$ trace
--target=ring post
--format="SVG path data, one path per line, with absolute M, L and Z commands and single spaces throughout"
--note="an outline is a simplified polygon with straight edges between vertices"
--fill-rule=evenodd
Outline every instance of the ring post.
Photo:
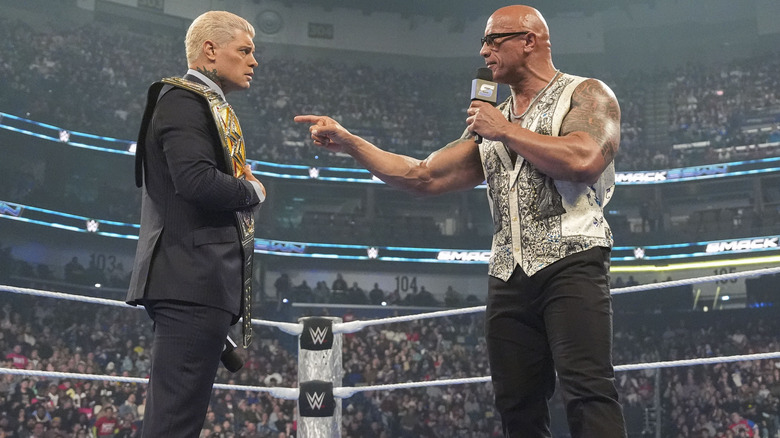
M 342 334 L 333 334 L 333 324 L 342 322 L 342 318 L 330 317 L 307 317 L 298 319 L 303 325 L 303 330 L 299 338 L 299 361 L 298 378 L 299 382 L 298 421 L 298 438 L 341 438 L 341 401 L 333 396 L 333 387 L 341 387 L 343 374 L 342 361 Z

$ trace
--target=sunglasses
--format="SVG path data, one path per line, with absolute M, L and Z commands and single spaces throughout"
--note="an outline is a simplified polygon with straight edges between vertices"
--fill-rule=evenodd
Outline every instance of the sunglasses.
M 531 32 L 527 31 L 522 31 L 520 32 L 495 33 L 488 34 L 481 38 L 481 44 L 483 45 L 487 44 L 488 47 L 495 47 L 497 44 L 495 39 L 502 38 L 525 35 Z

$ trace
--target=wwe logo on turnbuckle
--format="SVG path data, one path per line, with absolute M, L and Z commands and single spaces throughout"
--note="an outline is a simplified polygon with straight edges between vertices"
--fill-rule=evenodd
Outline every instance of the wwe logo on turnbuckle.
M 325 342 L 326 337 L 328 333 L 328 326 L 324 327 L 309 328 L 309 332 L 313 343 L 321 345 Z
M 308 403 L 311 409 L 318 409 L 318 410 L 323 408 L 324 402 L 325 393 L 319 393 L 315 392 L 311 394 L 307 392 L 306 395 Z
M 301 417 L 332 417 L 336 407 L 333 391 L 333 382 L 329 381 L 315 380 L 311 381 L 304 381 L 299 384 L 300 390 L 298 400 L 298 406 Z

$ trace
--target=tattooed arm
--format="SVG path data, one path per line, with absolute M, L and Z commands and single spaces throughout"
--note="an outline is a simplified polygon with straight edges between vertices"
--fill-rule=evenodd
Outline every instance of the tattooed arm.
M 564 117 L 559 137 L 555 137 L 539 134 L 523 128 L 516 124 L 510 124 L 499 114 L 503 121 L 500 128 L 496 122 L 494 130 L 488 122 L 492 121 L 494 114 L 486 114 L 477 119 L 473 114 L 480 112 L 485 113 L 494 113 L 493 109 L 479 102 L 472 103 L 468 113 L 475 119 L 472 127 L 484 137 L 501 141 L 553 179 L 577 182 L 594 183 L 613 159 L 618 149 L 620 138 L 620 108 L 612 91 L 602 82 L 595 79 L 588 79 L 578 86 L 572 96 L 570 112 Z
M 564 119 L 561 128 L 560 136 L 572 135 L 579 132 L 587 135 L 597 144 L 601 160 L 596 158 L 592 165 L 597 173 L 601 174 L 608 164 L 612 162 L 618 150 L 620 141 L 620 119 L 621 115 L 618 103 L 611 89 L 599 80 L 591 79 L 579 85 L 572 96 L 571 107 L 570 111 Z

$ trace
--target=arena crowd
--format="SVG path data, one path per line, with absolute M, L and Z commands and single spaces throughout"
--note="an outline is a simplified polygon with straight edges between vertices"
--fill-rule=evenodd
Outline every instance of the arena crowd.
M 299 113 L 329 113 L 364 136 L 394 151 L 422 157 L 462 133 L 467 90 L 462 88 L 473 72 L 425 72 L 325 62 L 312 69 L 306 61 L 284 58 L 262 59 L 249 94 L 236 100 L 251 159 L 290 164 L 349 166 L 351 161 L 304 147 L 306 132 L 291 121 Z M 182 74 L 181 42 L 93 24 L 65 32 L 45 31 L 0 16 L 0 77 L 0 111 L 77 131 L 128 139 L 136 137 L 147 85 L 161 77 Z M 696 66 L 605 79 L 618 95 L 623 113 L 621 151 L 616 163 L 618 170 L 659 169 L 763 157 L 778 152 L 774 147 L 738 147 L 780 141 L 780 130 L 773 118 L 780 104 L 779 56 L 764 56 L 711 66 Z M 654 421 L 660 421 L 664 438 L 738 437 L 780 438 L 780 360 L 761 360 L 617 373 L 619 388 L 632 438 L 651 433 Z M 150 324 L 140 311 L 2 293 L 0 316 L 0 360 L 3 368 L 140 377 L 148 376 Z M 0 437 L 136 437 L 144 415 L 145 385 L 90 380 L 41 378 L 7 373 L 0 375 Z M 344 338 L 344 385 L 368 385 L 490 375 L 485 352 L 481 314 L 374 327 Z M 615 364 L 776 351 L 780 348 L 780 319 L 775 308 L 733 311 L 636 314 L 615 309 Z M 501 436 L 489 384 L 361 393 L 343 401 L 343 436 L 348 437 L 457 437 L 484 438 Z M 43 186 L 45 171 L 37 165 L 7 169 L 0 177 L 3 198 L 19 203 L 78 206 L 117 220 L 137 221 L 138 194 L 135 188 L 96 183 L 88 172 L 75 172 L 67 184 Z M 290 438 L 296 436 L 296 402 L 277 399 L 263 392 L 215 390 L 202 437 Z M 296 350 L 282 334 L 261 328 L 255 342 L 244 354 L 245 366 L 235 375 L 221 369 L 217 381 L 242 385 L 296 387 Z M 289 286 L 296 299 L 316 303 L 339 302 L 351 318 L 364 317 L 348 305 L 384 302 L 419 306 L 466 305 L 475 302 L 454 292 L 440 299 L 427 292 L 404 296 L 383 290 L 381 296 L 365 285 L 339 289 L 318 283 L 313 287 Z M 77 262 L 68 269 L 29 265 L 0 245 L 0 283 L 30 286 L 30 279 L 53 281 L 64 288 L 91 283 L 94 275 L 105 275 Z M 664 90 L 664 142 L 657 144 L 649 140 L 650 89 Z M 272 300 L 266 305 L 265 318 L 293 321 L 297 318 Z M 126 285 L 126 271 L 103 279 L 115 288 Z M 552 414 L 561 422 L 561 400 L 555 396 Z M 709 141 L 705 148 L 672 146 Z M 327 313 L 313 306 L 312 314 Z
M 780 437 L 780 359 L 618 372 L 617 381 L 631 437 L 639 437 L 655 427 L 646 415 L 654 411 L 666 438 L 730 437 Z M 148 342 L 152 330 L 144 314 L 137 310 L 4 293 L 0 319 L 0 358 L 5 368 L 138 377 L 146 377 L 149 369 Z M 343 387 L 485 376 L 491 374 L 486 360 L 482 313 L 369 327 L 343 337 Z M 55 379 L 6 374 L 0 375 L 0 433 L 0 437 L 52 436 L 57 437 L 134 437 L 143 418 L 146 385 L 72 379 Z M 780 320 L 777 308 L 726 310 L 711 312 L 663 311 L 616 305 L 614 358 L 616 365 L 779 351 L 780 345 Z M 489 383 L 360 393 L 342 401 L 344 437 L 499 437 L 500 429 Z M 276 399 L 267 393 L 216 389 L 202 436 L 287 438 L 296 436 L 296 401 Z M 269 328 L 258 328 L 259 334 L 249 350 L 239 350 L 246 364 L 235 375 L 222 368 L 216 381 L 238 385 L 280 387 L 297 387 L 297 342 L 288 335 Z M 303 313 L 279 308 L 270 297 L 260 307 L 263 319 L 293 322 L 303 315 L 335 315 L 347 320 L 376 318 L 376 311 L 350 309 L 354 295 L 345 295 L 341 312 L 317 307 L 316 301 Z M 552 406 L 556 436 L 566 437 L 561 399 L 556 394 Z M 383 310 L 388 317 L 395 313 L 391 305 Z M 23 282 L 20 276 L 0 281 Z M 347 280 L 334 273 L 334 283 Z M 66 289 L 69 283 L 62 281 L 57 290 Z

